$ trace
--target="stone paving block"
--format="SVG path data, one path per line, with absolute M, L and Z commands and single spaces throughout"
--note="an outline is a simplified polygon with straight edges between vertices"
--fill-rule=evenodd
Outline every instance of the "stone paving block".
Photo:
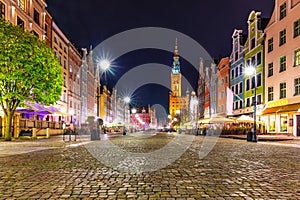
M 226 139 L 220 139 L 210 153 L 203 159 L 199 159 L 198 152 L 201 148 L 203 137 L 197 137 L 194 142 L 184 154 L 177 160 L 164 168 L 154 172 L 138 174 L 123 173 L 105 166 L 92 157 L 85 147 L 81 146 L 74 148 L 61 149 L 57 148 L 50 151 L 41 151 L 12 156 L 0 157 L 1 168 L 0 173 L 1 180 L 0 199 L 14 198 L 19 199 L 31 198 L 36 199 L 105 199 L 109 198 L 114 199 L 207 199 L 300 199 L 300 173 L 296 166 L 300 166 L 300 158 L 294 155 L 299 155 L 299 150 L 295 148 L 282 147 L 259 144 L 249 144 L 245 142 Z M 135 150 L 129 142 L 140 145 L 137 151 L 144 151 L 158 147 L 169 139 L 165 140 L 164 135 L 160 135 L 158 139 L 154 139 L 134 141 L 131 137 L 113 140 L 117 144 L 122 144 L 125 150 L 128 146 L 131 151 Z M 128 140 L 125 144 L 122 140 Z M 159 145 L 154 144 L 158 141 Z

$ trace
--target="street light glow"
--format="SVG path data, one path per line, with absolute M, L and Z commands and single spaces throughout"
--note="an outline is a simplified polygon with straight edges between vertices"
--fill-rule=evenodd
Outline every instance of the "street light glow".
M 131 99 L 129 98 L 131 97 L 126 96 L 125 98 L 124 96 L 124 101 L 125 103 L 129 103 Z
M 99 64 L 101 69 L 104 71 L 105 71 L 110 68 L 111 64 L 111 62 L 107 59 L 102 59 L 104 60 L 100 60 Z
M 138 111 L 134 108 L 132 110 L 133 115 L 134 114 Z
M 255 67 L 251 66 L 249 66 L 245 68 L 245 73 L 247 76 L 251 76 L 255 74 L 255 69 L 256 71 Z

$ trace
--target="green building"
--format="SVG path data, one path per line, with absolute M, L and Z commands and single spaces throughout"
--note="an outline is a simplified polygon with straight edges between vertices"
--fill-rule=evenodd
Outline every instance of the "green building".
M 263 108 L 264 102 L 264 97 L 265 93 L 264 90 L 264 76 L 265 78 L 264 71 L 264 41 L 265 37 L 264 33 L 264 29 L 267 25 L 269 19 L 265 19 L 261 18 L 261 13 L 259 12 L 252 11 L 249 16 L 248 21 L 248 37 L 245 44 L 244 49 L 244 72 L 247 67 L 251 66 L 256 69 L 256 73 L 252 75 L 253 76 L 245 75 L 244 78 L 244 114 L 253 114 L 253 104 L 255 101 L 255 90 L 256 88 L 257 114 L 259 115 Z M 255 81 L 257 86 L 255 88 Z M 256 82 L 255 80 L 255 75 L 256 74 Z

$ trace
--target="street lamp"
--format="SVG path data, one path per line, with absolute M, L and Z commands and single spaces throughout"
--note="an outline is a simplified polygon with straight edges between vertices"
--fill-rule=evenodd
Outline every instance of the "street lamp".
M 132 118 L 132 123 L 133 121 L 133 117 L 135 117 L 135 124 L 134 122 L 135 126 L 135 129 L 137 129 L 137 118 L 138 114 L 135 113 L 137 112 L 136 108 L 134 108 L 131 110 L 132 116 L 131 120 Z
M 123 134 L 125 135 L 126 134 L 125 129 L 126 128 L 125 124 L 126 120 L 125 116 L 126 110 L 127 105 L 129 104 L 131 100 L 130 97 L 126 96 L 126 98 L 125 96 L 123 100 L 125 104 L 124 109 L 124 129 Z
M 92 136 L 93 140 L 101 139 L 100 134 L 100 124 L 101 126 L 103 122 L 100 118 L 100 80 L 102 75 L 105 71 L 109 69 L 111 64 L 109 60 L 105 59 L 99 61 L 96 69 L 97 87 L 97 96 L 96 94 L 97 100 L 97 134 L 99 134 L 99 138 L 96 136 Z
M 253 127 L 252 142 L 257 142 L 257 138 L 256 123 L 256 118 L 257 102 L 256 91 L 257 83 L 256 70 L 255 66 L 251 65 L 245 68 L 245 74 L 248 76 L 254 76 L 254 98 L 253 107 L 254 105 L 253 110 L 253 116 L 254 122 Z
M 96 71 L 97 79 L 97 83 L 98 81 L 97 88 L 97 117 L 100 117 L 100 81 L 102 74 L 110 68 L 111 64 L 111 62 L 110 61 L 106 59 L 103 59 L 99 61 L 97 68 L 97 73 Z M 99 71 L 100 68 L 100 73 Z

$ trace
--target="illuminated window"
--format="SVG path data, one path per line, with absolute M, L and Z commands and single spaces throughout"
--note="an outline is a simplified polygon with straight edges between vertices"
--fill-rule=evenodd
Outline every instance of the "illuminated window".
M 0 18 L 5 18 L 5 6 L 1 1 L 0 4 Z
M 273 76 L 273 63 L 269 63 L 268 66 L 268 77 Z
M 294 89 L 295 91 L 294 96 L 299 95 L 300 95 L 300 78 L 296 78 L 295 80 L 294 78 Z
M 270 87 L 268 87 L 268 101 L 273 101 L 274 99 L 274 87 L 272 86 Z
M 273 50 L 273 38 L 270 38 L 268 41 L 268 52 L 274 51 Z
M 286 56 L 282 56 L 281 58 L 280 56 L 280 68 L 279 72 L 285 71 L 286 69 Z
M 285 29 L 281 31 L 280 30 L 279 36 L 279 40 L 280 38 L 279 42 L 279 46 L 280 46 L 286 43 L 286 29 Z
M 300 65 L 300 49 L 299 49 L 295 51 L 294 54 L 294 66 L 296 66 Z
M 296 37 L 300 35 L 300 19 L 298 19 L 298 20 L 294 22 L 294 37 Z
M 269 128 L 269 132 L 275 132 L 275 126 L 276 122 L 275 124 L 276 120 L 275 115 L 271 115 L 270 117 Z
M 280 131 L 283 132 L 287 132 L 287 116 L 285 115 L 280 115 Z
M 24 11 L 26 11 L 26 0 L 19 0 L 18 2 L 18 6 Z
M 286 82 L 282 83 L 280 83 L 280 99 L 285 98 L 286 98 Z
M 280 7 L 280 20 L 284 18 L 286 15 L 286 3 L 283 3 Z

